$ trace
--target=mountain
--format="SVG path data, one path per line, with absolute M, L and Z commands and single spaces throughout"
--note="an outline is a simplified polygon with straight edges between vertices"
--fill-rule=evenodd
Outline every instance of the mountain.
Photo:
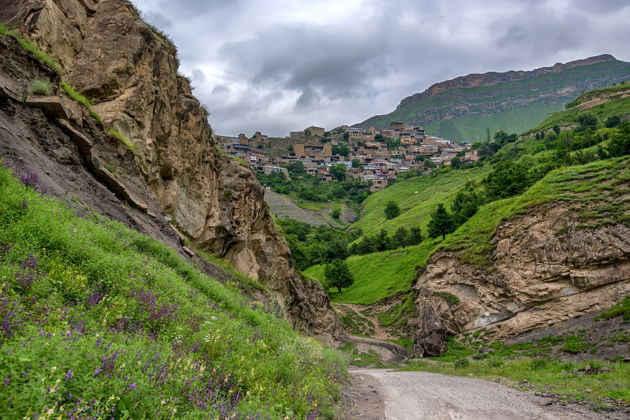
M 424 126 L 428 133 L 455 140 L 481 141 L 486 139 L 488 130 L 492 133 L 501 130 L 520 133 L 540 123 L 552 112 L 561 110 L 565 104 L 573 100 L 585 91 L 604 87 L 630 79 L 630 63 L 620 61 L 607 54 L 529 71 L 511 71 L 503 73 L 493 72 L 467 75 L 433 85 L 424 92 L 415 94 L 403 99 L 396 109 L 389 114 L 374 116 L 356 125 L 363 127 L 374 126 L 382 129 L 394 121 Z

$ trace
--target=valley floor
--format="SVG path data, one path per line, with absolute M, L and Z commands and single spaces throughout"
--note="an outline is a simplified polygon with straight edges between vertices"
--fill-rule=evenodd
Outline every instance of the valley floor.
M 474 420 L 511 419 L 569 419 L 573 420 L 588 419 L 622 418 L 613 413 L 602 414 L 591 411 L 583 406 L 571 405 L 531 393 L 518 391 L 503 385 L 484 380 L 423 372 L 399 372 L 382 369 L 352 370 L 352 389 L 346 392 L 347 408 L 344 419 L 394 420 L 447 419 Z

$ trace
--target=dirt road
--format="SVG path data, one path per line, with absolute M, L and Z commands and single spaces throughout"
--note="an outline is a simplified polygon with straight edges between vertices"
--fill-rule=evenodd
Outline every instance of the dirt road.
M 365 419 L 410 420 L 433 419 L 481 420 L 506 419 L 512 420 L 551 419 L 581 420 L 606 418 L 584 408 L 573 408 L 554 405 L 550 401 L 491 382 L 473 378 L 455 377 L 424 372 L 396 372 L 385 370 L 361 370 L 352 370 L 353 384 L 369 384 L 366 395 L 355 395 L 353 408 L 347 419 Z

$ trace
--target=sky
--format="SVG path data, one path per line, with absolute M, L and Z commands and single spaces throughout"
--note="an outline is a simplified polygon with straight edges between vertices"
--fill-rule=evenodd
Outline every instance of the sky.
M 169 34 L 178 48 L 182 72 L 191 79 L 195 94 L 210 112 L 209 120 L 218 135 L 252 134 L 256 131 L 281 138 L 312 125 L 331 129 L 340 125 L 358 123 L 374 115 L 391 112 L 403 98 L 424 90 L 434 83 L 473 73 L 493 71 L 528 70 L 606 53 L 630 62 L 630 0 L 275 0 L 133 0 L 147 21 Z

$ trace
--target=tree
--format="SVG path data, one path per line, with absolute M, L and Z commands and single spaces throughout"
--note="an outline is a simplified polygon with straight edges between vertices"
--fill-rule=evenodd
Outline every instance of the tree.
M 529 185 L 529 179 L 527 170 L 523 165 L 509 161 L 503 161 L 496 165 L 494 169 L 483 181 L 485 186 L 487 195 L 492 199 L 506 198 L 522 193 Z
M 480 199 L 471 186 L 467 186 L 466 189 L 461 190 L 457 193 L 451 208 L 454 223 L 458 226 L 462 224 L 476 213 L 480 203 Z
M 344 145 L 339 145 L 341 146 L 333 146 L 332 149 L 333 154 L 344 156 L 344 157 L 349 155 L 349 150 L 348 146 Z
M 400 209 L 397 203 L 393 201 L 388 201 L 384 210 L 384 211 L 386 218 L 391 220 L 400 215 Z
M 421 231 L 420 227 L 411 227 L 407 241 L 408 246 L 409 245 L 415 245 L 420 244 L 423 240 L 424 238 Z
M 432 238 L 436 238 L 440 236 L 445 239 L 446 234 L 453 232 L 455 229 L 455 224 L 453 220 L 452 216 L 446 209 L 442 203 L 440 203 L 436 211 L 432 213 L 430 221 L 428 225 L 429 236 Z
M 345 165 L 339 164 L 341 165 L 336 165 L 332 166 L 330 171 L 331 175 L 339 181 L 343 181 L 345 178 L 346 173 L 346 169 Z
M 337 208 L 332 211 L 332 218 L 337 219 L 341 218 L 340 217 L 340 210 Z
M 578 125 L 577 129 L 576 127 L 576 132 L 591 131 L 596 130 L 599 124 L 597 117 L 593 114 L 589 112 L 586 112 L 579 115 L 577 119 Z
M 352 162 L 352 168 L 361 168 L 362 166 L 359 160 L 357 159 L 353 159 Z
M 348 132 L 345 132 L 343 135 L 343 139 L 347 141 L 348 141 L 350 136 Z
M 608 154 L 613 157 L 626 155 L 630 153 L 630 121 L 626 121 L 618 126 L 617 132 L 611 135 L 611 139 L 608 148 Z
M 352 275 L 349 270 L 345 261 L 340 259 L 336 259 L 329 264 L 325 266 L 325 277 L 327 282 L 329 286 L 337 288 L 339 293 L 341 293 L 343 287 L 348 287 L 353 284 L 354 280 Z
M 384 141 L 384 137 L 379 133 L 380 134 L 376 134 L 374 140 L 377 142 L 382 142 Z
M 455 157 L 451 159 L 451 167 L 454 169 L 458 169 L 461 167 L 462 163 L 461 159 L 459 157 Z
M 289 163 L 285 165 L 289 172 L 292 176 L 300 175 L 305 173 L 303 162 L 299 161 L 295 161 L 297 162 Z
M 392 243 L 393 247 L 402 247 L 407 245 L 408 243 L 408 239 L 409 235 L 407 229 L 404 227 L 399 227 L 395 232 L 392 238 Z
M 436 168 L 436 164 L 430 159 L 425 159 L 424 162 L 424 167 L 428 169 L 431 168 Z
M 377 251 L 383 251 L 387 250 L 391 248 L 391 242 L 386 230 L 382 228 L 378 235 L 374 239 Z
M 617 116 L 612 116 L 608 117 L 605 123 L 605 127 L 609 128 L 613 128 L 620 124 L 621 121 L 619 117 Z

